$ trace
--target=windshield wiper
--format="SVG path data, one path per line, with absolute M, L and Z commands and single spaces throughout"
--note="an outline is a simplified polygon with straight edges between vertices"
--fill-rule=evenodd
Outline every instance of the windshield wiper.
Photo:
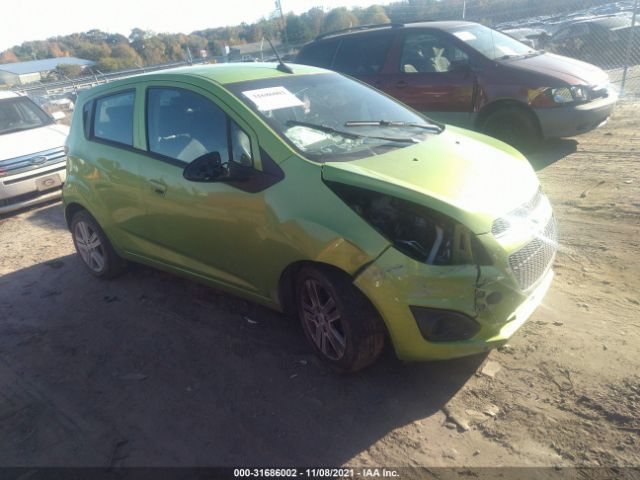
M 292 120 L 286 122 L 286 126 L 301 126 L 321 131 L 323 132 L 336 134 L 346 138 L 355 139 L 369 138 L 402 143 L 419 143 L 419 140 L 412 138 L 390 137 L 362 135 L 342 131 L 326 125 L 316 124 L 307 122 Z
M 535 50 L 537 51 L 533 51 L 526 54 L 514 54 L 504 55 L 495 59 L 496 60 L 500 61 L 501 60 L 514 59 L 523 58 L 527 58 L 543 54 L 546 51 L 542 50 Z
M 413 122 L 399 121 L 373 120 L 374 121 L 364 120 L 345 121 L 344 127 L 349 127 L 379 126 L 386 127 L 411 127 L 420 128 L 431 131 L 435 133 L 441 133 L 444 129 L 444 127 L 436 124 L 422 124 Z
M 518 54 L 508 54 L 496 58 L 494 59 L 498 61 L 510 59 L 520 58 L 524 57 L 524 55 Z
M 544 54 L 547 51 L 543 50 L 536 50 L 525 55 L 527 58 Z

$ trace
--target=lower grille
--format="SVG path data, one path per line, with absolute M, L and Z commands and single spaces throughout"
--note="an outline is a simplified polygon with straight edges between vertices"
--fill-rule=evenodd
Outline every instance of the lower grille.
M 522 290 L 526 290 L 536 283 L 547 270 L 554 258 L 557 250 L 557 228 L 555 219 L 553 216 L 548 223 L 540 237 L 536 238 L 524 247 L 509 256 L 509 263 L 510 267 L 517 279 L 519 285 Z

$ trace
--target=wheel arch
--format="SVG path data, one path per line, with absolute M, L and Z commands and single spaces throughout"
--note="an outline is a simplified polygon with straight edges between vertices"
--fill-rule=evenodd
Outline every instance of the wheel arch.
M 75 202 L 70 202 L 65 208 L 64 213 L 65 219 L 68 229 L 71 229 L 71 223 L 73 218 L 78 212 L 83 210 L 88 212 L 91 215 L 87 208 L 79 203 Z
M 353 279 L 353 277 L 339 267 L 327 263 L 310 260 L 300 260 L 289 264 L 282 272 L 279 278 L 278 287 L 278 300 L 283 313 L 288 317 L 294 318 L 297 310 L 295 304 L 295 296 L 296 280 L 297 276 L 303 267 L 309 266 L 325 270 L 329 270 Z
M 308 266 L 331 272 L 344 277 L 357 289 L 376 312 L 377 310 L 366 294 L 352 282 L 357 274 L 353 275 L 338 267 L 328 263 L 310 260 L 300 260 L 289 264 L 283 271 L 280 276 L 278 284 L 278 299 L 281 310 L 288 318 L 294 318 L 297 312 L 295 301 L 296 278 L 301 269 Z
M 520 101 L 513 99 L 505 99 L 496 100 L 484 106 L 477 115 L 474 125 L 474 129 L 478 131 L 482 131 L 483 125 L 489 115 L 503 109 L 514 108 L 520 110 L 534 120 L 538 130 L 538 134 L 542 136 L 542 128 L 538 117 L 533 109 L 528 105 Z

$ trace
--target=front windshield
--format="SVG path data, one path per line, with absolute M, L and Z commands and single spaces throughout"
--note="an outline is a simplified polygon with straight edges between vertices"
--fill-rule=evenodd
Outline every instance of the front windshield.
M 235 95 L 263 118 L 278 134 L 307 158 L 321 162 L 332 160 L 350 160 L 383 153 L 419 142 L 431 135 L 439 133 L 440 128 L 401 104 L 358 82 L 334 73 L 297 75 L 236 83 L 227 86 Z
M 530 55 L 537 53 L 535 50 L 509 36 L 481 25 L 467 25 L 469 26 L 459 27 L 451 31 L 451 33 L 483 55 L 491 60 L 495 60 L 512 58 Z
M 28 98 L 24 97 L 18 97 L 16 98 L 9 98 L 0 100 L 0 135 L 21 131 L 44 126 L 54 121 L 48 116 Z

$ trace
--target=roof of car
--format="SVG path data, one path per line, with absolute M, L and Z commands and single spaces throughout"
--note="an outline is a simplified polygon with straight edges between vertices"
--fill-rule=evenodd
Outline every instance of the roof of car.
M 226 84 L 244 81 L 256 80 L 269 78 L 290 76 L 292 73 L 287 73 L 277 69 L 278 63 L 255 62 L 249 63 L 231 63 L 208 65 L 202 65 L 165 70 L 166 74 L 186 74 L 200 76 L 216 82 L 220 84 Z M 328 71 L 321 68 L 304 65 L 292 64 L 285 64 L 292 68 L 294 75 L 303 74 L 325 73 Z
M 198 65 L 175 68 L 133 76 L 111 82 L 94 87 L 88 91 L 95 93 L 139 81 L 166 80 L 176 80 L 175 76 L 181 76 L 202 78 L 222 85 L 246 81 L 292 76 L 292 74 L 277 70 L 277 63 L 256 63 L 231 63 Z M 329 73 L 328 70 L 316 67 L 287 63 L 293 70 L 293 75 L 299 75 L 321 73 Z
M 328 32 L 320 35 L 315 39 L 318 40 L 328 38 L 332 38 L 344 35 L 348 35 L 363 34 L 367 32 L 384 30 L 388 29 L 405 28 L 429 28 L 445 30 L 449 30 L 460 27 L 477 25 L 477 23 L 465 21 L 416 21 L 418 22 L 398 23 L 393 23 L 374 25 L 370 25 L 358 26 L 332 32 Z
M 630 27 L 632 23 L 632 18 L 628 15 L 621 15 L 617 14 L 619 15 L 615 15 L 596 17 L 582 19 L 571 22 L 570 25 L 581 24 L 587 24 L 589 23 L 599 25 L 605 28 L 612 30 L 620 29 Z

